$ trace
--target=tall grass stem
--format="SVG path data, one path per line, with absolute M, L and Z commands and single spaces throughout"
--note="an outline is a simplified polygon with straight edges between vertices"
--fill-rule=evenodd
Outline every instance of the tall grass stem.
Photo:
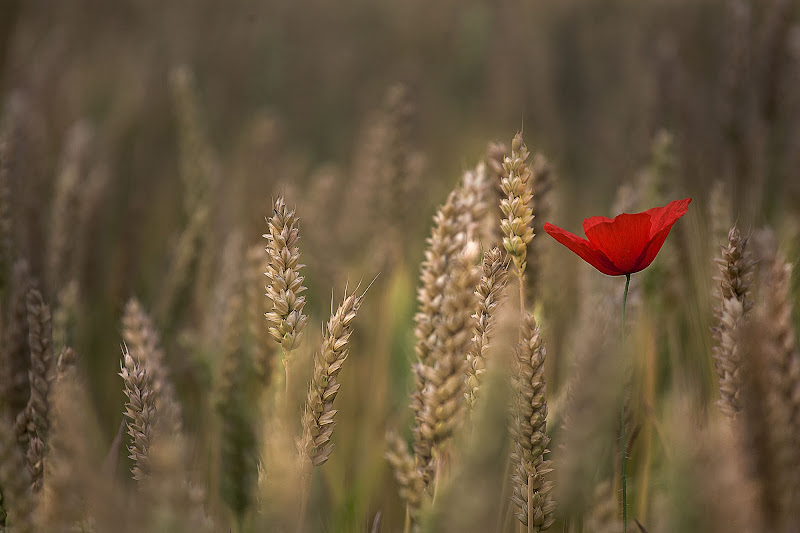
M 623 533 L 627 532 L 627 491 L 626 468 L 626 438 L 625 415 L 625 395 L 623 391 L 620 408 L 621 432 L 621 447 L 622 451 L 621 462 L 622 488 L 622 503 L 623 525 Z M 626 282 L 623 295 L 622 314 L 622 346 L 624 346 L 625 338 L 625 315 L 626 305 L 630 282 L 630 274 L 626 274 Z

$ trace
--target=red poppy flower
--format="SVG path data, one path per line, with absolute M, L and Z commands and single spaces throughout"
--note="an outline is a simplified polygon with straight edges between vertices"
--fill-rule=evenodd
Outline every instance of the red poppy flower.
M 613 276 L 628 275 L 642 270 L 651 264 L 664 242 L 673 224 L 687 212 L 691 197 L 671 202 L 663 207 L 653 208 L 641 213 L 630 214 L 624 213 L 612 219 L 600 216 L 588 218 L 583 221 L 583 227 L 588 240 L 548 223 L 544 225 L 545 231 L 559 242 L 571 250 L 602 273 Z

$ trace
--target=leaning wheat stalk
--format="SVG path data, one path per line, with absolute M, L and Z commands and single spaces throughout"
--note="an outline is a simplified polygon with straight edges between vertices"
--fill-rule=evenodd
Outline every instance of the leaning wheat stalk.
M 327 461 L 332 451 L 331 437 L 336 424 L 335 416 L 338 411 L 332 407 L 340 388 L 338 375 L 349 353 L 349 341 L 353 331 L 353 324 L 364 296 L 353 293 L 347 296 L 328 322 L 321 349 L 314 357 L 314 368 L 302 421 L 303 432 L 299 444 L 299 452 L 303 481 L 301 507 L 301 522 L 304 517 L 311 475 L 313 467 L 320 466 Z

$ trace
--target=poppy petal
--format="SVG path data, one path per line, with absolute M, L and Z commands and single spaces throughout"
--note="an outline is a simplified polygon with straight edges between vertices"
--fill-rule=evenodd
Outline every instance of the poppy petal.
M 624 272 L 619 271 L 611 261 L 601 251 L 594 248 L 590 242 L 561 228 L 546 222 L 543 229 L 557 241 L 568 248 L 588 263 L 604 274 L 615 276 L 624 274 Z
M 676 221 L 688 212 L 688 207 L 691 202 L 691 198 L 679 200 L 675 200 L 662 207 L 658 207 L 645 211 L 651 218 L 651 223 L 650 238 L 652 239 L 665 228 L 669 229 Z
M 602 216 L 595 216 L 584 219 L 583 224 L 584 233 L 588 235 L 589 229 L 600 223 L 611 223 L 614 219 L 609 218 Z
M 593 247 L 603 252 L 613 263 L 617 270 L 625 274 L 636 272 L 640 262 L 646 251 L 650 240 L 651 216 L 645 213 L 629 214 L 623 213 L 610 222 L 600 222 L 590 226 L 586 233 L 589 241 Z
M 650 241 L 640 261 L 641 266 L 637 271 L 645 268 L 651 264 L 663 245 L 674 223 L 688 211 L 688 206 L 692 199 L 688 198 L 682 200 L 674 201 L 662 208 L 654 208 L 647 212 L 656 211 L 655 217 L 651 213 L 651 236 Z

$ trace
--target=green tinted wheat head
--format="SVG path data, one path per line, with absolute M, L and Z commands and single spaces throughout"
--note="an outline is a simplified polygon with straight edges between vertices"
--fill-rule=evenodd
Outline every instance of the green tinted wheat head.
M 517 351 L 517 365 L 513 380 L 516 397 L 512 437 L 514 444 L 511 461 L 514 469 L 511 479 L 514 489 L 512 499 L 518 509 L 517 516 L 522 524 L 527 525 L 532 521 L 532 531 L 543 531 L 548 529 L 554 521 L 555 502 L 552 497 L 553 482 L 546 478 L 552 470 L 550 461 L 544 458 L 550 440 L 546 432 L 547 404 L 544 374 L 545 348 L 539 333 L 539 325 L 533 316 L 527 313 L 523 318 L 520 344 Z
M 126 347 L 123 351 L 123 359 L 120 365 L 120 375 L 124 382 L 124 390 L 127 400 L 124 413 L 127 418 L 128 433 L 132 439 L 127 448 L 133 463 L 131 470 L 134 479 L 140 483 L 144 482 L 151 473 L 149 457 L 151 444 L 155 435 L 155 428 L 157 417 L 156 398 L 152 384 L 152 378 L 142 363 L 133 359 Z
M 275 202 L 272 216 L 268 221 L 269 233 L 262 235 L 267 241 L 266 251 L 269 257 L 266 273 L 268 281 L 266 296 L 272 301 L 272 309 L 265 314 L 269 327 L 269 333 L 282 348 L 287 379 L 286 388 L 288 394 L 289 388 L 289 373 L 292 352 L 299 344 L 302 339 L 302 331 L 307 321 L 307 316 L 303 312 L 305 297 L 301 294 L 307 289 L 302 285 L 304 278 L 300 272 L 304 265 L 300 263 L 299 236 L 299 226 L 295 211 L 288 209 L 283 198 L 279 197 Z
M 417 464 L 429 483 L 433 473 L 433 451 L 447 442 L 460 422 L 464 403 L 466 355 L 471 339 L 473 321 L 471 317 L 476 305 L 474 290 L 480 275 L 476 264 L 478 248 L 475 242 L 488 208 L 489 186 L 484 165 L 480 165 L 473 171 L 466 172 L 460 185 L 453 191 L 434 217 L 434 225 L 421 270 L 421 286 L 418 291 L 419 310 L 415 316 L 416 351 L 419 360 L 413 367 L 415 383 L 411 406 L 415 414 L 414 449 Z
M 477 312 L 473 315 L 475 332 L 470 349 L 467 355 L 467 389 L 466 396 L 468 408 L 472 409 L 477 401 L 486 368 L 486 353 L 489 346 L 490 336 L 493 329 L 493 318 L 494 312 L 501 300 L 503 290 L 507 281 L 507 263 L 503 258 L 499 248 L 495 247 L 484 254 L 482 266 L 482 276 L 476 288 L 476 294 L 478 302 Z
M 62 349 L 71 343 L 74 339 L 76 325 L 78 318 L 79 287 L 76 279 L 72 279 L 57 291 L 56 304 L 52 313 L 53 329 L 53 338 L 54 344 L 57 350 Z
M 249 378 L 252 374 L 252 365 L 241 343 L 243 325 L 241 320 L 243 303 L 240 278 L 234 284 L 231 296 L 228 299 L 224 318 L 223 359 L 220 370 L 218 387 L 219 395 L 217 406 L 220 424 L 220 491 L 223 499 L 234 512 L 238 520 L 242 520 L 252 502 L 257 475 L 256 458 L 256 440 L 251 406 L 249 402 L 248 391 Z
M 186 224 L 178 238 L 165 279 L 156 314 L 162 324 L 171 325 L 175 315 L 176 307 L 191 286 L 191 282 L 203 272 L 201 261 L 205 257 L 201 253 L 209 233 L 208 228 L 211 215 L 210 199 L 215 182 L 214 156 L 201 120 L 192 73 L 186 66 L 179 66 L 169 74 L 178 127 L 180 146 L 180 175 L 183 186 L 184 209 L 187 219 Z M 200 279 L 194 287 L 205 291 L 205 284 Z
M 505 217 L 501 222 L 501 228 L 504 234 L 503 244 L 505 249 L 513 260 L 520 279 L 524 279 L 526 267 L 527 245 L 533 239 L 534 235 L 531 223 L 533 219 L 532 206 L 532 192 L 530 183 L 531 173 L 526 163 L 529 153 L 520 132 L 512 139 L 512 149 L 511 156 L 506 157 L 503 162 L 503 177 L 500 182 L 505 197 L 501 202 L 501 208 Z
M 180 174 L 184 187 L 184 203 L 186 215 L 190 215 L 203 209 L 207 202 L 211 191 L 214 171 L 214 164 L 207 133 L 200 115 L 200 108 L 193 73 L 187 66 L 182 65 L 172 69 L 170 73 L 170 82 L 174 107 L 178 124 L 180 147 Z
M 737 339 L 738 331 L 753 304 L 750 289 L 754 274 L 754 262 L 747 247 L 748 239 L 741 237 L 738 228 L 734 226 L 728 233 L 728 246 L 722 246 L 721 257 L 715 260 L 719 267 L 719 275 L 715 279 L 717 286 L 715 291 L 719 298 L 715 311 L 717 324 L 713 331 L 715 343 L 712 352 L 719 382 L 720 396 L 719 407 L 727 415 L 732 417 L 742 410 L 741 397 L 741 383 L 742 361 Z

